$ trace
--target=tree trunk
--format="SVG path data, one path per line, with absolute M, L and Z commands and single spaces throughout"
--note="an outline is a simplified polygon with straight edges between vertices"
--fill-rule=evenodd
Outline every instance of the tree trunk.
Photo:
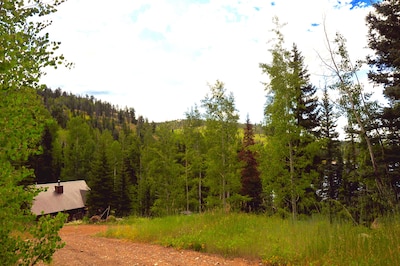
M 335 54 L 330 45 L 329 39 L 327 35 L 326 28 L 325 31 L 325 37 L 327 41 L 328 49 L 333 66 L 328 64 L 324 62 L 328 67 L 330 67 L 338 78 L 340 83 L 340 87 L 339 90 L 348 97 L 349 102 L 351 106 L 351 110 L 354 115 L 361 132 L 361 136 L 365 139 L 370 158 L 374 173 L 375 181 L 379 194 L 393 207 L 394 205 L 391 199 L 390 192 L 386 189 L 380 173 L 377 165 L 370 138 L 368 135 L 363 122 L 353 99 L 354 94 L 350 91 L 350 87 L 347 84 L 345 78 L 341 75 L 342 71 L 352 72 L 350 73 L 357 78 L 357 76 L 354 69 L 345 70 L 341 69 L 336 62 L 335 58 Z M 341 39 L 335 40 L 343 50 L 342 52 L 339 47 L 340 56 L 344 58 L 350 62 L 350 59 L 346 55 L 341 53 L 346 52 L 343 44 Z M 360 91 L 360 96 L 363 102 L 365 100 L 361 91 Z M 361 85 L 357 79 L 358 85 L 361 89 Z
M 189 176 L 188 169 L 188 153 L 186 148 L 185 155 L 185 178 L 186 194 L 186 211 L 189 212 L 189 196 L 188 179 L 188 174 Z
M 289 141 L 289 160 L 290 174 L 290 178 L 291 190 L 290 188 L 291 198 L 292 216 L 293 220 L 296 220 L 297 216 L 297 197 L 295 191 L 295 177 L 294 160 L 292 143 L 293 142 Z
M 198 189 L 198 193 L 199 209 L 199 213 L 203 212 L 202 211 L 202 203 L 201 205 L 202 199 L 202 188 L 201 190 L 202 184 L 202 173 L 200 169 L 199 178 Z

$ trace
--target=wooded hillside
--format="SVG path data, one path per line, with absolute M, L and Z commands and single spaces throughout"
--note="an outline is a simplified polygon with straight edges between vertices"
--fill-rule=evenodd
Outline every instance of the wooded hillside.
M 79 96 L 57 90 L 46 89 L 38 91 L 54 122 L 48 123 L 42 137 L 42 154 L 31 156 L 28 164 L 34 168 L 38 183 L 85 179 L 92 189 L 89 198 L 89 214 L 94 214 L 110 205 L 117 215 L 159 216 L 184 212 L 200 212 L 216 208 L 228 210 L 274 214 L 295 219 L 317 213 L 327 214 L 332 219 L 348 219 L 358 223 L 368 223 L 378 216 L 398 210 L 400 194 L 399 126 L 398 101 L 399 79 L 398 55 L 391 47 L 398 46 L 398 37 L 389 33 L 399 32 L 398 13 L 393 13 L 398 6 L 398 1 L 384 1 L 375 5 L 375 11 L 366 18 L 370 28 L 369 45 L 376 53 L 367 58 L 372 70 L 369 75 L 371 82 L 383 86 L 389 105 L 384 107 L 379 102 L 373 101 L 357 78 L 360 63 L 353 63 L 346 47 L 346 40 L 339 32 L 333 41 L 326 36 L 327 47 L 330 58 L 323 62 L 334 78 L 319 88 L 312 84 L 303 55 L 295 44 L 287 50 L 280 23 L 276 18 L 275 43 L 271 51 L 272 61 L 260 64 L 260 69 L 270 80 L 265 85 L 267 100 L 265 107 L 265 120 L 263 125 L 252 125 L 249 117 L 245 125 L 240 125 L 234 97 L 221 81 L 216 81 L 204 99 L 200 99 L 202 112 L 196 105 L 188 111 L 184 120 L 159 123 L 150 122 L 142 116 L 136 117 L 135 108 L 123 108 L 96 99 L 91 95 Z M 347 120 L 345 140 L 338 141 L 337 116 L 344 116 Z M 329 99 L 332 91 L 339 95 L 338 103 L 334 103 Z M 318 90 L 323 97 L 318 98 Z

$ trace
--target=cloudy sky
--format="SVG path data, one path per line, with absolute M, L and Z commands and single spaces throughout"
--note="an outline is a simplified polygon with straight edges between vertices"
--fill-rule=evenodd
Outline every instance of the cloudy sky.
M 312 0 L 199 0 L 69 0 L 60 6 L 57 13 L 52 16 L 53 24 L 49 29 L 51 39 L 62 42 L 60 52 L 76 65 L 70 70 L 63 69 L 49 70 L 42 81 L 53 89 L 60 88 L 65 91 L 81 95 L 93 95 L 98 99 L 104 100 L 120 107 L 134 107 L 138 116 L 142 115 L 155 122 L 185 118 L 184 114 L 188 109 L 201 101 L 209 91 L 208 84 L 214 84 L 217 79 L 225 83 L 226 90 L 233 93 L 241 121 L 245 121 L 247 114 L 252 122 L 262 122 L 266 91 L 261 83 L 267 81 L 267 77 L 261 74 L 258 63 L 268 63 L 270 59 L 269 50 L 273 36 L 270 30 L 274 28 L 272 20 L 276 15 L 282 23 L 288 23 L 282 30 L 289 49 L 294 41 L 305 58 L 314 85 L 321 86 L 322 76 L 328 72 L 323 67 L 318 55 L 326 56 L 326 43 L 324 39 L 323 20 L 331 37 L 339 30 L 347 39 L 350 54 L 354 59 L 362 59 L 367 54 L 365 16 L 371 9 L 369 0 L 362 1 Z

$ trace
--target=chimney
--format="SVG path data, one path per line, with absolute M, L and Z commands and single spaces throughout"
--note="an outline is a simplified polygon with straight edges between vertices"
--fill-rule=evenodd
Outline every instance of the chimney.
M 58 194 L 63 194 L 63 186 L 60 185 L 60 180 L 58 180 L 58 183 L 56 187 L 55 185 L 55 192 Z

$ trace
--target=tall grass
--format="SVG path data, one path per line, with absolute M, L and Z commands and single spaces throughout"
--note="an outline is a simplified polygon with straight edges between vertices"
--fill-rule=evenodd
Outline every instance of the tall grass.
M 187 216 L 177 216 L 149 219 L 131 217 L 119 225 L 111 226 L 104 235 L 108 237 L 122 238 L 140 242 L 149 242 L 182 249 L 188 249 L 217 254 L 229 257 L 242 257 L 252 259 L 261 259 L 266 265 L 283 265 L 287 264 L 296 265 L 400 265 L 400 223 L 395 219 L 389 220 L 381 224 L 380 228 L 374 230 L 361 226 L 355 226 L 351 224 L 331 224 L 324 218 L 315 218 L 305 221 L 298 221 L 294 222 L 277 218 L 245 214 L 206 213 Z

